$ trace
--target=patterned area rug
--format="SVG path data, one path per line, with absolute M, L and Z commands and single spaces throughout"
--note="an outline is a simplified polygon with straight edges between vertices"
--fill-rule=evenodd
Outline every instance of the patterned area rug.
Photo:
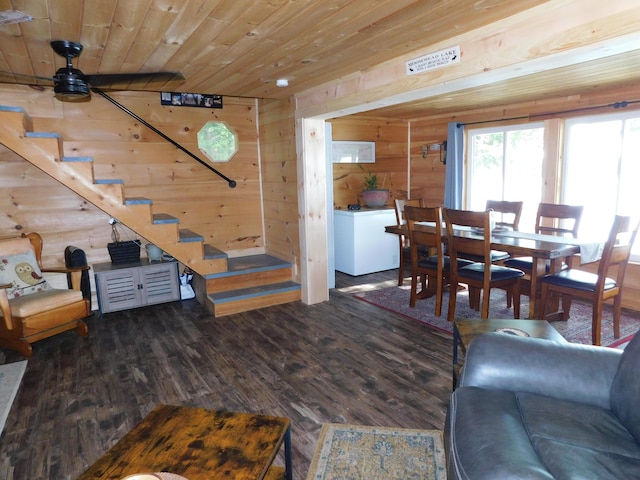
M 334 424 L 324 424 L 310 468 L 307 480 L 365 479 L 369 480 L 404 479 L 446 480 L 445 458 L 443 445 L 442 432 L 437 430 L 419 430 Z
M 4 426 L 17 392 L 27 365 L 27 360 L 9 364 L 0 365 L 0 435 L 4 429 Z
M 435 317 L 435 297 L 419 300 L 414 308 L 409 307 L 410 287 L 406 285 L 401 287 L 395 287 L 356 293 L 355 297 L 384 309 L 421 322 L 432 328 L 452 334 L 454 326 L 446 319 L 449 296 L 445 291 L 443 298 L 442 317 Z M 591 320 L 592 312 L 591 305 L 575 301 L 572 305 L 570 318 L 567 322 L 559 321 L 549 322 L 567 340 L 574 343 L 591 344 Z M 640 315 L 634 312 L 623 311 L 621 318 L 621 335 L 618 340 L 613 337 L 612 307 L 605 305 L 603 313 L 601 336 L 601 345 L 615 347 L 624 346 L 640 328 Z M 496 319 L 513 319 L 513 310 L 506 307 L 506 296 L 503 290 L 492 290 L 491 295 L 489 317 Z M 480 313 L 469 308 L 468 291 L 461 291 L 457 293 L 456 318 L 480 318 Z M 521 316 L 525 317 L 529 308 L 529 297 L 521 296 Z

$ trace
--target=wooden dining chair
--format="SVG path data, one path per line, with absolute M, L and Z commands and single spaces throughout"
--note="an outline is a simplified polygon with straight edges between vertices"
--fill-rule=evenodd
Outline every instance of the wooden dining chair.
M 408 260 L 410 261 L 411 255 L 410 241 L 408 235 L 398 235 L 399 243 L 399 259 L 398 282 L 398 286 L 402 286 L 404 282 L 405 266 L 405 261 Z M 405 206 L 421 207 L 425 206 L 423 199 L 395 199 L 394 203 L 395 205 L 395 210 L 397 225 L 401 226 L 405 224 L 405 216 L 404 212 Z
M 590 302 L 592 306 L 592 345 L 600 345 L 603 302 L 613 298 L 613 329 L 615 338 L 620 338 L 620 320 L 622 300 L 621 288 L 633 244 L 640 224 L 638 222 L 632 223 L 630 216 L 616 216 L 612 226 L 601 256 L 596 274 L 573 268 L 569 268 L 547 276 L 542 279 L 541 307 L 539 313 L 539 318 L 544 319 L 546 315 L 545 308 L 551 295 L 556 294 L 560 295 L 562 299 L 562 306 L 561 319 L 566 321 L 569 317 L 572 299 L 577 298 Z M 613 275 L 609 277 L 611 270 Z
M 470 304 L 473 309 L 480 310 L 480 297 L 482 293 L 481 318 L 488 319 L 490 292 L 492 288 L 504 289 L 513 300 L 514 318 L 520 318 L 520 299 L 518 279 L 523 275 L 523 271 L 491 263 L 491 247 L 490 212 L 480 212 L 449 209 L 444 209 L 444 217 L 447 231 L 448 251 L 450 258 L 450 289 L 448 320 L 453 321 L 455 317 L 456 295 L 460 283 L 467 284 L 469 288 Z M 467 252 L 482 257 L 484 262 L 478 262 L 458 268 L 458 262 L 459 252 Z M 469 227 L 483 230 L 476 232 L 470 230 L 466 232 L 454 231 L 458 226 Z
M 548 235 L 563 236 L 567 236 L 573 238 L 577 238 L 580 222 L 584 207 L 561 204 L 539 203 L 536 219 L 536 223 L 534 229 L 535 233 Z M 505 261 L 504 265 L 512 268 L 516 268 L 523 271 L 525 274 L 520 281 L 520 292 L 531 297 L 530 286 L 530 280 L 533 268 L 533 261 L 531 257 L 515 257 Z M 564 259 L 562 268 L 568 268 L 571 262 L 571 258 L 569 257 Z M 547 272 L 549 269 L 549 265 L 547 265 Z
M 424 208 L 409 206 L 405 206 L 404 211 L 409 234 L 411 254 L 411 284 L 410 307 L 415 307 L 416 300 L 436 295 L 435 315 L 441 317 L 443 288 L 449 277 L 449 258 L 444 256 L 442 222 L 442 207 Z M 433 226 L 420 225 L 421 222 L 431 222 Z M 420 277 L 421 289 L 418 293 L 418 277 Z
M 507 228 L 513 230 L 518 230 L 521 215 L 524 201 L 517 201 L 487 200 L 486 205 L 486 209 L 495 212 L 494 218 L 496 227 Z

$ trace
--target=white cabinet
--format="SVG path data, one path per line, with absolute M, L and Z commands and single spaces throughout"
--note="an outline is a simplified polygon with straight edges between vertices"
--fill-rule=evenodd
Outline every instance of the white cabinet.
M 399 254 L 398 237 L 394 234 L 385 233 L 385 226 L 396 225 L 395 210 L 386 208 L 384 209 L 365 209 L 357 211 L 341 210 L 334 210 L 334 229 L 335 269 L 354 276 L 397 268 L 399 267 Z
M 97 294 L 100 312 L 104 313 L 134 308 L 142 306 L 180 300 L 178 265 L 177 261 L 165 262 L 149 262 L 146 258 L 134 264 L 119 264 L 105 263 L 93 265 L 95 275 Z

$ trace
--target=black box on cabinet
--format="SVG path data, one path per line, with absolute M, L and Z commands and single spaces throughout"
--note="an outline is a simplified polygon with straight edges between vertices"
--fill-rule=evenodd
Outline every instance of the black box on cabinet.
M 128 241 L 109 243 L 107 246 L 112 263 L 117 264 L 129 263 L 139 261 L 140 257 L 140 240 Z

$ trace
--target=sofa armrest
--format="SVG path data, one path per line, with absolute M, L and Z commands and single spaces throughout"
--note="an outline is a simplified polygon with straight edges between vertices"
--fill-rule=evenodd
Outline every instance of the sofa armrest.
M 561 343 L 537 338 L 519 337 L 502 333 L 493 332 L 477 336 L 471 343 L 468 349 L 459 386 L 473 386 L 513 391 L 527 392 L 610 408 L 610 391 L 622 352 L 616 349 L 568 343 Z

